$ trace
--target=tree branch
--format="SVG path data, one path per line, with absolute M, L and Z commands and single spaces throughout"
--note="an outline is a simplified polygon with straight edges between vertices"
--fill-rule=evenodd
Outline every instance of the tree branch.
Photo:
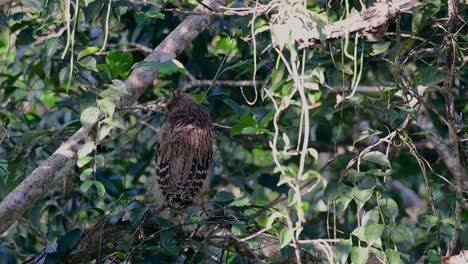
M 104 257 L 118 251 L 118 242 L 126 239 L 133 248 L 141 246 L 144 242 L 159 241 L 159 235 L 162 231 L 170 229 L 178 237 L 182 240 L 187 237 L 199 241 L 203 241 L 210 245 L 224 249 L 228 249 L 244 256 L 256 259 L 267 260 L 276 257 L 281 257 L 281 253 L 279 249 L 279 241 L 275 236 L 265 233 L 261 234 L 256 237 L 260 247 L 253 247 L 246 241 L 236 237 L 230 231 L 232 222 L 224 219 L 208 220 L 204 225 L 197 229 L 195 224 L 185 223 L 176 224 L 170 227 L 161 227 L 157 217 L 161 213 L 153 212 L 148 212 L 138 228 L 131 226 L 130 221 L 120 222 L 113 224 L 106 220 L 103 220 L 94 226 L 85 230 L 81 239 L 73 251 L 73 253 L 65 258 L 65 263 L 86 263 L 99 257 Z
M 334 23 L 325 25 L 323 28 L 314 28 L 310 30 L 296 39 L 300 44 L 300 48 L 305 48 L 313 45 L 323 40 L 337 39 L 345 37 L 353 33 L 370 33 L 378 31 L 378 28 L 384 25 L 401 13 L 408 12 L 413 8 L 421 4 L 416 0 L 394 0 L 392 1 L 383 1 L 380 3 L 375 3 L 373 6 L 358 13 L 351 14 L 348 18 Z
M 457 29 L 458 13 L 457 0 L 448 0 L 448 30 L 446 34 L 447 43 L 445 69 L 445 76 L 443 84 L 443 90 L 445 101 L 446 114 L 448 130 L 448 146 L 450 157 L 446 161 L 447 166 L 450 168 L 454 178 L 455 192 L 456 196 L 455 207 L 455 218 L 458 223 L 461 220 L 462 206 L 461 200 L 463 199 L 463 178 L 466 177 L 459 150 L 459 141 L 455 125 L 455 116 L 453 92 L 453 81 L 454 77 L 456 60 L 455 47 L 455 36 Z M 455 248 L 458 240 L 458 228 L 454 228 L 453 235 L 447 250 L 446 256 L 450 256 Z
M 0 234 L 4 233 L 27 209 L 31 207 L 35 200 L 45 193 L 46 193 L 50 184 L 59 178 L 64 176 L 60 173 L 63 168 L 75 165 L 77 157 L 76 151 L 80 144 L 84 142 L 95 133 L 95 125 L 80 129 L 27 177 L 11 192 L 0 202 Z M 149 62 L 162 62 L 172 60 L 205 29 L 207 25 L 211 23 L 213 17 L 209 15 L 190 15 L 175 29 L 164 40 L 145 60 Z M 154 68 L 148 67 L 142 67 L 135 69 L 125 82 L 129 94 L 121 100 L 121 106 L 128 106 L 133 104 L 144 92 L 148 87 L 152 85 L 158 74 Z M 213 10 L 218 10 L 221 5 L 226 4 L 227 0 L 205 0 L 205 4 Z M 207 11 L 205 7 L 199 5 L 194 11 L 201 12 Z

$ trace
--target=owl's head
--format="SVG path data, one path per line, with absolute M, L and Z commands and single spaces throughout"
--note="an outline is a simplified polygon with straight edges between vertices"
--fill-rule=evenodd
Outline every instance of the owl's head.
M 171 91 L 171 98 L 167 102 L 166 121 L 170 123 L 185 124 L 194 124 L 200 127 L 206 127 L 208 128 L 212 126 L 209 115 L 203 107 L 194 98 L 187 94 L 179 90 L 174 90 L 176 91 Z
M 199 103 L 196 101 L 189 95 L 179 90 L 171 90 L 171 97 L 167 102 L 167 106 L 166 106 L 168 114 L 169 113 L 175 111 L 175 110 L 180 111 L 180 110 L 199 106 Z

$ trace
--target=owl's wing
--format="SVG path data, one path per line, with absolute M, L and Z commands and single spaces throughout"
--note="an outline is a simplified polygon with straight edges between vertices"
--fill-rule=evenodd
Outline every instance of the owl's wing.
M 166 202 L 187 204 L 193 201 L 194 196 L 201 192 L 207 173 L 212 156 L 212 146 L 211 131 L 191 126 L 185 126 L 176 128 L 164 127 L 161 138 L 157 151 L 158 155 L 157 167 L 156 171 L 158 178 L 158 183 Z

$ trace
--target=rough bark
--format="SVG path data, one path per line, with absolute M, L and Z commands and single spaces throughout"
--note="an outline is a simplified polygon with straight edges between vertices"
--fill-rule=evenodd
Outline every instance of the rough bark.
M 458 136 L 455 126 L 455 117 L 453 84 L 456 64 L 455 43 L 455 39 L 454 39 L 457 29 L 458 13 L 457 0 L 448 0 L 448 31 L 446 34 L 447 43 L 445 69 L 445 76 L 443 86 L 443 91 L 445 99 L 446 116 L 448 129 L 448 147 L 450 155 L 446 161 L 446 164 L 450 169 L 454 177 L 455 192 L 456 196 L 455 213 L 455 218 L 458 222 L 461 220 L 462 204 L 461 200 L 463 200 L 463 179 L 466 175 L 459 150 L 460 149 Z M 447 252 L 446 256 L 450 256 L 455 248 L 458 240 L 458 231 L 455 227 Z
M 348 18 L 334 23 L 325 25 L 323 28 L 313 28 L 302 35 L 296 40 L 300 43 L 300 48 L 305 48 L 313 45 L 323 40 L 337 39 L 345 37 L 353 33 L 370 33 L 378 31 L 381 26 L 383 26 L 391 20 L 395 18 L 400 14 L 409 11 L 420 4 L 420 2 L 416 0 L 395 0 L 391 1 L 384 1 L 376 3 L 373 6 L 358 13 L 351 14 Z
M 0 202 L 0 234 L 4 233 L 27 209 L 31 207 L 35 200 L 45 193 L 52 182 L 63 176 L 60 172 L 67 165 L 71 165 L 75 164 L 77 158 L 76 151 L 80 144 L 86 141 L 95 130 L 95 124 L 85 128 L 81 128 L 71 137 L 65 142 L 46 160 L 29 175 L 11 192 Z M 149 62 L 162 62 L 172 60 L 205 29 L 208 24 L 213 20 L 213 16 L 209 15 L 190 15 L 174 30 L 165 39 L 145 60 Z M 152 85 L 158 74 L 154 68 L 148 67 L 141 67 L 132 72 L 125 83 L 129 94 L 121 100 L 121 107 L 132 105 L 144 92 L 148 87 Z M 229 2 L 225 0 L 205 0 L 203 4 L 216 11 L 221 6 Z M 198 12 L 205 12 L 206 8 L 200 5 L 194 10 Z

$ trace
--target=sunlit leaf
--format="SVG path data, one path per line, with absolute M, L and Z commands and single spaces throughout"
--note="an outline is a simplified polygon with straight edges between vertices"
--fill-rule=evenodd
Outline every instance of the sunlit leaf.
M 367 153 L 361 158 L 363 159 L 371 162 L 376 163 L 383 166 L 391 167 L 390 163 L 386 155 L 378 151 L 373 151 L 368 153 Z
M 292 241 L 294 233 L 293 231 L 287 228 L 283 228 L 280 233 L 280 248 L 282 248 L 288 245 Z
M 353 247 L 351 251 L 351 260 L 353 264 L 364 264 L 366 263 L 369 256 L 369 250 L 368 248 L 360 247 Z
M 91 180 L 85 180 L 82 184 L 80 188 L 80 189 L 83 193 L 88 191 L 91 187 L 92 185 L 93 187 L 93 181 Z
M 343 239 L 336 243 L 335 245 L 335 249 L 338 261 L 343 264 L 346 263 L 347 263 L 347 259 L 352 249 L 352 240 L 350 239 Z
M 81 51 L 78 55 L 77 60 L 79 61 L 83 58 L 94 53 L 98 52 L 100 49 L 100 48 L 92 46 L 88 47 Z
M 109 67 L 112 77 L 115 78 L 119 76 L 123 77 L 127 76 L 129 71 L 132 66 L 133 62 L 133 56 L 129 53 L 124 53 L 118 50 L 112 50 L 106 57 L 106 63 Z
M 370 130 L 366 130 L 360 133 L 360 135 L 354 140 L 353 145 L 353 146 L 358 142 L 363 140 L 369 137 L 373 137 L 372 136 L 381 134 L 383 132 L 381 132 L 377 130 L 368 129 Z
M 92 168 L 88 168 L 84 170 L 83 170 L 80 175 L 80 177 L 79 177 L 81 181 L 83 181 L 87 180 L 92 173 L 93 173 L 93 169 Z
M 89 141 L 83 144 L 79 147 L 77 152 L 78 158 L 81 158 L 88 155 L 89 154 L 93 151 L 95 144 L 95 142 L 93 141 Z
M 380 241 L 380 238 L 384 229 L 384 225 L 375 223 L 371 223 L 371 224 L 365 227 L 364 229 L 365 241 L 369 244 L 367 245 L 372 245 L 378 241 Z
M 112 117 L 115 111 L 115 105 L 114 101 L 109 98 L 104 98 L 96 101 L 98 106 L 107 116 Z
M 254 118 L 253 120 L 253 117 L 249 115 L 246 115 L 243 117 L 233 126 L 232 127 L 230 131 L 230 135 L 233 136 L 237 135 L 242 134 L 244 129 L 248 127 L 255 129 L 256 125 L 256 122 Z M 246 132 L 250 132 L 253 130 L 252 129 L 250 131 L 246 131 Z
M 96 190 L 99 197 L 103 196 L 106 192 L 104 184 L 98 181 L 96 181 L 95 184 Z
M 88 156 L 84 156 L 84 157 L 79 158 L 77 162 L 77 166 L 81 168 L 82 167 L 89 163 L 91 160 L 92 162 L 92 158 Z
M 100 111 L 98 108 L 94 107 L 90 107 L 86 109 L 81 113 L 80 120 L 81 122 L 84 127 L 89 127 L 96 123 L 99 118 L 100 112 Z
M 387 42 L 377 42 L 372 44 L 372 50 L 370 54 L 373 56 L 380 54 L 384 52 L 390 47 L 391 43 L 390 41 L 385 41 Z
M 397 264 L 401 263 L 400 260 L 400 256 L 399 252 L 396 251 L 392 249 L 386 249 L 385 252 L 387 260 L 389 264 Z
M 428 263 L 433 264 L 440 264 L 441 262 L 441 257 L 439 253 L 436 250 L 432 249 L 428 251 L 427 259 Z

